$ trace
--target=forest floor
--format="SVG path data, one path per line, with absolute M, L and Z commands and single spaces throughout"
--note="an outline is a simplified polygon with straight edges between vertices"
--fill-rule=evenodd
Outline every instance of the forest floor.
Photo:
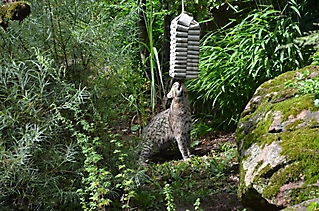
M 224 175 L 228 178 L 222 180 L 218 186 L 218 191 L 213 191 L 206 200 L 201 203 L 201 208 L 205 211 L 230 211 L 243 210 L 243 207 L 237 196 L 237 189 L 239 182 L 239 167 L 238 162 L 231 162 L 229 171 Z M 219 156 L 220 150 L 220 146 L 224 144 L 229 144 L 233 147 L 237 147 L 236 146 L 235 134 L 231 132 L 221 132 L 214 134 L 210 134 L 204 138 L 201 139 L 201 144 L 195 147 L 194 154 L 199 156 L 208 155 L 213 152 L 215 153 L 215 156 Z M 176 211 L 184 211 L 187 209 L 192 210 L 195 208 L 189 207 L 179 206 Z
M 243 210 L 243 207 L 237 196 L 237 189 L 239 182 L 239 166 L 237 161 L 228 163 L 229 167 L 227 174 L 225 172 L 225 177 L 218 182 L 218 184 L 211 184 L 214 188 L 208 198 L 201 202 L 200 207 L 205 211 L 232 211 Z M 235 135 L 233 132 L 220 132 L 216 133 L 211 133 L 200 139 L 200 143 L 193 149 L 192 153 L 198 156 L 210 156 L 223 157 L 223 153 L 221 150 L 221 145 L 226 145 L 233 148 L 236 148 L 236 144 Z M 162 162 L 170 160 L 175 160 L 182 159 L 180 155 L 176 155 L 176 151 L 175 154 L 165 154 L 165 157 L 160 157 L 154 158 L 154 162 Z M 177 211 L 184 211 L 188 210 L 193 211 L 194 209 L 194 205 L 183 205 L 177 204 Z

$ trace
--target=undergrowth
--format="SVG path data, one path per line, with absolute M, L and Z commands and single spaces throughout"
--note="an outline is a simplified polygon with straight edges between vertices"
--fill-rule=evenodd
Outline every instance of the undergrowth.
M 151 164 L 144 173 L 147 177 L 147 180 L 140 184 L 134 201 L 132 201 L 132 207 L 136 206 L 140 209 L 145 210 L 145 209 L 160 210 L 165 209 L 165 204 L 167 210 L 175 210 L 176 206 L 184 205 L 193 206 L 196 210 L 200 210 L 200 206 L 201 202 L 209 202 L 211 195 L 218 194 L 225 189 L 236 194 L 237 187 L 230 184 L 226 187 L 227 182 L 227 177 L 233 166 L 237 161 L 237 150 L 227 145 L 223 145 L 220 149 L 222 153 L 220 154 L 215 154 L 212 152 L 211 156 L 195 157 L 188 161 L 172 161 L 161 164 Z
M 34 48 L 34 60 L 6 63 L 0 66 L 0 138 L 0 169 L 2 173 L 0 180 L 0 210 L 30 210 L 75 209 L 79 208 L 79 198 L 75 188 L 80 185 L 82 171 L 83 157 L 72 134 L 72 129 L 77 127 L 71 122 L 60 121 L 64 118 L 69 118 L 68 105 L 73 102 L 77 102 L 86 96 L 79 98 L 77 94 L 78 90 L 73 84 L 63 82 L 61 78 L 63 74 L 63 69 L 57 69 L 52 66 L 53 61 L 45 56 Z

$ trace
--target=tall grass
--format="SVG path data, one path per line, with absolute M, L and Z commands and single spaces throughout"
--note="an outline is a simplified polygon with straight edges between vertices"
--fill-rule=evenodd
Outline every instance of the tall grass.
M 151 83 L 151 103 L 152 113 L 154 116 L 155 108 L 155 107 L 157 103 L 157 98 L 162 99 L 162 95 L 160 94 L 165 94 L 165 90 L 163 80 L 163 73 L 162 73 L 158 50 L 157 51 L 154 35 L 153 37 L 154 31 L 154 25 L 155 19 L 162 15 L 161 13 L 154 13 L 153 9 L 153 5 L 151 4 L 148 9 L 148 11 L 143 11 L 143 15 L 148 36 L 148 43 L 141 43 L 148 49 L 149 55 L 145 61 L 149 62 L 151 78 L 150 77 Z
M 301 67 L 305 64 L 304 52 L 298 45 L 293 42 L 296 37 L 300 37 L 301 33 L 297 23 L 293 21 L 291 17 L 285 16 L 282 12 L 274 10 L 272 7 L 265 7 L 261 10 L 256 10 L 252 11 L 241 21 L 237 21 L 235 26 L 231 28 L 225 27 L 210 33 L 202 39 L 200 61 L 199 69 L 200 69 L 199 77 L 188 84 L 192 103 L 197 113 L 201 113 L 209 119 L 215 127 L 222 126 L 229 129 L 233 129 L 241 113 L 249 99 L 261 83 L 282 73 L 291 70 Z M 208 118 L 207 114 L 211 114 Z

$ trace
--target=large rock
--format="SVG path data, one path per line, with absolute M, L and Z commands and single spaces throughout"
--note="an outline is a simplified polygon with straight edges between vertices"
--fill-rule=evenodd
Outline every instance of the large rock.
M 314 66 L 310 66 L 301 70 L 288 72 L 281 75 L 274 79 L 264 83 L 257 89 L 254 95 L 247 105 L 241 116 L 236 133 L 237 143 L 240 162 L 240 185 L 238 191 L 239 198 L 242 200 L 244 206 L 257 211 L 267 211 L 278 210 L 301 203 L 301 202 L 319 197 L 319 108 L 315 107 L 314 102 L 314 94 L 297 94 L 297 89 L 290 88 L 286 87 L 285 83 L 290 80 L 295 81 L 297 76 L 303 71 L 307 69 L 311 72 L 308 78 L 313 78 L 319 76 L 319 67 Z

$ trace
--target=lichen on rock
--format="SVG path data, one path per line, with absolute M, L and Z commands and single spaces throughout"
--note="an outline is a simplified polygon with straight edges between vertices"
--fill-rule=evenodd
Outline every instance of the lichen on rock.
M 319 73 L 319 68 L 316 66 L 309 66 L 300 70 L 287 72 L 263 84 L 258 88 L 242 113 L 237 129 L 236 134 L 240 163 L 240 183 L 238 194 L 244 205 L 253 209 L 266 211 L 277 210 L 300 203 L 303 201 L 312 199 L 319 196 L 319 113 L 318 108 L 313 105 L 314 94 L 302 94 L 296 95 L 297 89 L 286 87 L 285 83 L 290 80 L 295 80 L 299 73 L 306 69 L 310 72 L 310 77 L 317 77 Z

